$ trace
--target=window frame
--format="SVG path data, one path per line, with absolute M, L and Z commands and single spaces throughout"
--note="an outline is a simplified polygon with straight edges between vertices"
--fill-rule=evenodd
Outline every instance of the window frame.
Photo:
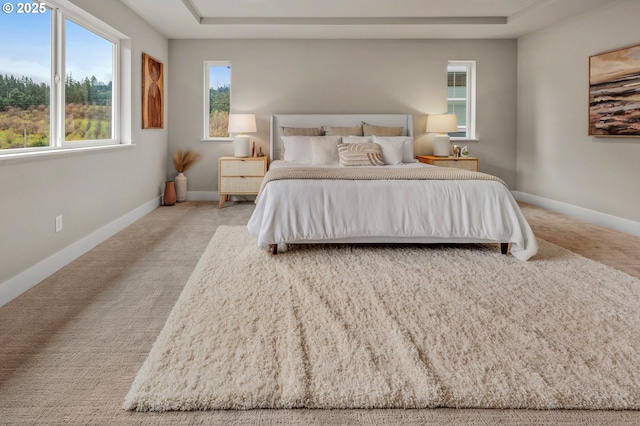
M 456 136 L 458 137 L 451 136 L 451 140 L 463 141 L 467 140 L 476 141 L 478 140 L 476 132 L 476 60 L 449 60 L 447 66 L 447 74 L 452 71 L 451 67 L 464 67 L 466 71 L 466 136 L 462 137 Z M 447 104 L 453 100 L 459 100 L 463 98 L 450 98 L 447 92 Z
M 122 140 L 121 134 L 120 97 L 120 75 L 122 71 L 119 60 L 121 53 L 121 36 L 117 32 L 90 15 L 83 17 L 83 10 L 76 14 L 72 9 L 76 5 L 70 4 L 66 8 L 64 0 L 52 1 L 45 3 L 50 13 L 50 52 L 51 58 L 49 106 L 49 146 L 8 149 L 0 149 L 0 158 L 7 157 L 38 155 L 48 152 L 65 151 L 80 148 L 103 147 L 125 144 Z M 65 82 L 66 78 L 65 53 L 65 20 L 71 21 L 82 28 L 95 34 L 113 44 L 111 57 L 112 65 L 111 139 L 94 139 L 70 141 L 65 141 Z
M 204 61 L 203 75 L 204 79 L 204 85 L 203 89 L 204 95 L 203 120 L 203 136 L 202 141 L 234 141 L 230 134 L 226 137 L 213 137 L 209 136 L 210 116 L 210 75 L 209 68 L 213 66 L 228 66 L 232 70 L 232 61 L 222 61 L 218 60 L 216 61 Z M 229 95 L 230 111 L 231 109 L 231 93 L 233 89 L 233 82 L 232 84 L 233 76 L 230 70 L 229 81 Z

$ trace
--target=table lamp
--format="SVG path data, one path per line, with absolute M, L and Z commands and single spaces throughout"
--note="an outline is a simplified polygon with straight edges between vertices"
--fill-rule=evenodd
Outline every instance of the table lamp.
M 439 133 L 433 137 L 434 151 L 434 156 L 450 156 L 450 145 L 449 147 L 450 137 L 447 133 L 450 132 L 457 132 L 458 130 L 456 115 L 454 114 L 432 114 L 428 116 L 426 131 L 428 133 Z
M 254 114 L 230 114 L 229 116 L 228 129 L 229 133 L 236 133 L 234 140 L 234 157 L 250 157 L 250 137 L 244 133 L 257 132 L 255 116 Z

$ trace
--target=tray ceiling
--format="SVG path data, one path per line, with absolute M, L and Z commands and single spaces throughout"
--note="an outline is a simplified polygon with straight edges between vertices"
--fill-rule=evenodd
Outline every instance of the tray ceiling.
M 201 38 L 314 38 L 329 39 L 352 38 L 396 39 L 409 38 L 514 38 L 604 5 L 612 0 L 163 0 L 160 7 L 158 0 L 120 0 L 169 39 Z

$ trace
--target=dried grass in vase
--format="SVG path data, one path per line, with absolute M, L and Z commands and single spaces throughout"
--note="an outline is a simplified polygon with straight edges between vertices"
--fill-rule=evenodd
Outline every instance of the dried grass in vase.
M 197 153 L 190 150 L 182 151 L 181 149 L 177 149 L 173 155 L 173 161 L 175 169 L 179 173 L 183 173 L 187 171 L 191 166 L 194 163 L 200 158 L 200 154 Z

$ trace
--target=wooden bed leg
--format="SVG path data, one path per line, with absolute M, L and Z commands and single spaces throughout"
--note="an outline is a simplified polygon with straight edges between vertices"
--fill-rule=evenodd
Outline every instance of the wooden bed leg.
M 503 255 L 507 255 L 508 249 L 508 243 L 500 243 L 500 246 L 501 252 Z
M 270 247 L 270 251 L 272 255 L 277 255 L 278 253 L 278 245 L 276 244 L 271 244 Z

